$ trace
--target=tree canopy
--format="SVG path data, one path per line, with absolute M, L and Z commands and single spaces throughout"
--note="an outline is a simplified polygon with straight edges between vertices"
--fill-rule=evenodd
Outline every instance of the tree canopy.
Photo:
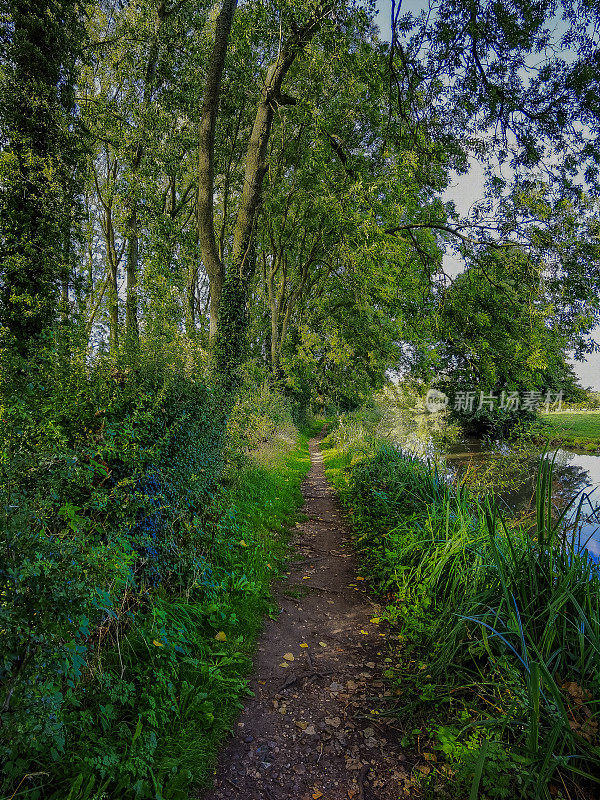
M 6 1 L 2 56 L 2 327 L 19 353 L 44 331 L 59 339 L 64 321 L 77 348 L 131 362 L 146 342 L 186 341 L 204 352 L 216 375 L 234 377 L 247 357 L 263 363 L 275 382 L 299 397 L 331 395 L 353 403 L 413 349 L 435 340 L 434 310 L 448 281 L 442 270 L 443 251 L 453 247 L 469 264 L 483 263 L 494 246 L 517 246 L 538 264 L 548 315 L 569 333 L 562 345 L 582 353 L 591 346 L 589 334 L 598 320 L 597 203 L 596 10 L 581 3 L 455 3 L 413 15 L 392 2 L 392 42 L 380 42 L 369 3 L 207 4 L 140 0 L 79 6 L 42 3 L 37 10 Z M 464 172 L 474 156 L 488 164 L 488 196 L 463 220 L 442 197 L 453 171 Z

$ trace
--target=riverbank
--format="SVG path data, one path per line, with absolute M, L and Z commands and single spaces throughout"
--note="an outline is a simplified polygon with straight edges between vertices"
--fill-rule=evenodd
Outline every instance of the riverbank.
M 554 412 L 540 415 L 539 424 L 542 439 L 549 438 L 551 446 L 562 446 L 589 452 L 600 453 L 600 411 L 583 411 L 581 412 Z
M 386 607 L 380 618 L 390 626 L 388 641 L 395 642 L 386 676 L 399 698 L 396 714 L 407 747 L 413 744 L 427 754 L 428 770 L 423 771 L 422 784 L 426 796 L 506 798 L 595 797 L 597 790 L 585 788 L 600 777 L 598 726 L 600 615 L 600 578 L 589 558 L 558 548 L 559 528 L 548 520 L 546 498 L 550 475 L 542 470 L 538 489 L 537 534 L 498 519 L 492 508 L 445 484 L 434 470 L 369 436 L 349 439 L 335 430 L 323 446 L 327 477 L 332 480 L 349 511 L 363 573 Z

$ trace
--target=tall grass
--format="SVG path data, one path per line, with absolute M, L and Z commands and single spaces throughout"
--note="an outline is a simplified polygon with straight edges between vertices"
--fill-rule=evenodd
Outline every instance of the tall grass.
M 511 522 L 498 513 L 493 496 L 480 501 L 461 487 L 450 487 L 432 467 L 384 443 L 368 447 L 362 460 L 350 465 L 341 448 L 325 450 L 325 461 L 345 500 L 351 509 L 358 546 L 373 583 L 391 599 L 386 616 L 427 660 L 427 674 L 448 697 L 470 695 L 469 720 L 459 732 L 463 737 L 478 732 L 478 761 L 462 774 L 469 777 L 474 798 L 488 776 L 484 797 L 550 797 L 550 789 L 569 781 L 600 781 L 600 740 L 598 736 L 600 685 L 600 575 L 596 564 L 572 543 L 578 538 L 566 536 L 566 510 L 556 518 L 551 505 L 552 463 L 542 459 L 537 481 L 537 509 L 535 525 L 529 528 Z M 497 758 L 492 764 L 488 743 L 502 746 L 513 789 L 504 794 L 507 783 L 493 779 L 500 766 Z

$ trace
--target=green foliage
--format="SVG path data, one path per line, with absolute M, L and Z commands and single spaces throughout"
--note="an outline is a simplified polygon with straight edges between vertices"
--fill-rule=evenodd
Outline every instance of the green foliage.
M 512 429 L 536 419 L 536 408 L 524 408 L 523 401 L 528 392 L 538 392 L 543 402 L 547 392 L 562 392 L 565 399 L 577 393 L 573 371 L 566 362 L 565 352 L 567 341 L 559 327 L 552 324 L 552 309 L 542 290 L 541 268 L 516 247 L 505 251 L 489 250 L 458 277 L 442 298 L 438 323 L 439 339 L 436 351 L 439 374 L 435 384 L 450 397 L 450 413 L 469 433 L 507 435 Z M 505 401 L 511 392 L 520 395 L 520 403 L 516 408 Z M 457 402 L 460 393 L 472 392 L 470 404 Z M 505 399 L 504 408 L 500 408 L 503 391 Z M 485 401 L 493 394 L 495 401 Z M 480 393 L 485 397 L 480 404 Z
M 347 469 L 345 480 L 340 472 L 329 473 L 342 489 L 342 497 L 350 507 L 358 548 L 374 587 L 388 598 L 387 618 L 403 643 L 390 674 L 409 697 L 408 688 L 422 700 L 411 705 L 417 718 L 427 720 L 434 742 L 448 757 L 458 781 L 468 786 L 481 765 L 480 784 L 487 797 L 548 797 L 548 787 L 559 771 L 564 780 L 599 779 L 598 733 L 600 574 L 585 551 L 579 553 L 563 530 L 563 515 L 554 520 L 550 510 L 551 466 L 543 461 L 538 480 L 538 511 L 535 531 L 505 521 L 495 513 L 492 501 L 478 501 L 461 488 L 450 488 L 429 465 L 381 443 Z M 340 467 L 339 451 L 324 449 L 326 465 Z M 427 669 L 415 671 L 415 661 Z
M 7 347 L 21 358 L 34 357 L 33 345 L 40 347 L 39 337 L 55 323 L 61 281 L 67 281 L 72 261 L 72 225 L 77 214 L 76 198 L 80 190 L 78 171 L 85 139 L 74 130 L 74 99 L 75 67 L 84 38 L 80 3 L 62 0 L 12 0 L 3 5 L 3 29 L 0 45 L 0 125 L 2 132 L 0 159 L 0 261 L 0 351 Z M 15 363 L 4 354 L 3 374 L 23 370 L 23 363 Z
M 0 676 L 3 704 L 0 755 L 3 775 L 0 796 L 9 798 L 23 779 L 28 796 L 81 799 L 105 791 L 107 797 L 181 798 L 191 780 L 205 781 L 217 745 L 231 721 L 244 688 L 249 652 L 269 602 L 269 583 L 275 573 L 285 540 L 271 534 L 290 518 L 300 500 L 299 483 L 308 466 L 305 443 L 295 451 L 296 434 L 282 401 L 262 393 L 259 403 L 249 400 L 253 424 L 276 439 L 281 430 L 283 445 L 261 459 L 262 467 L 246 458 L 222 483 L 224 419 L 204 384 L 176 366 L 120 369 L 100 361 L 91 369 L 60 366 L 59 376 L 46 376 L 45 386 L 30 387 L 41 399 L 37 407 L 27 398 L 3 407 L 0 542 L 0 623 L 4 635 Z

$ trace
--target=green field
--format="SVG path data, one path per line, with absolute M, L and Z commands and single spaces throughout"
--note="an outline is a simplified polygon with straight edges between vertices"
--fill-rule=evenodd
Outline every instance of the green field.
M 541 415 L 541 419 L 544 432 L 554 440 L 558 440 L 566 444 L 587 449 L 600 447 L 600 411 L 575 413 L 559 412 Z

